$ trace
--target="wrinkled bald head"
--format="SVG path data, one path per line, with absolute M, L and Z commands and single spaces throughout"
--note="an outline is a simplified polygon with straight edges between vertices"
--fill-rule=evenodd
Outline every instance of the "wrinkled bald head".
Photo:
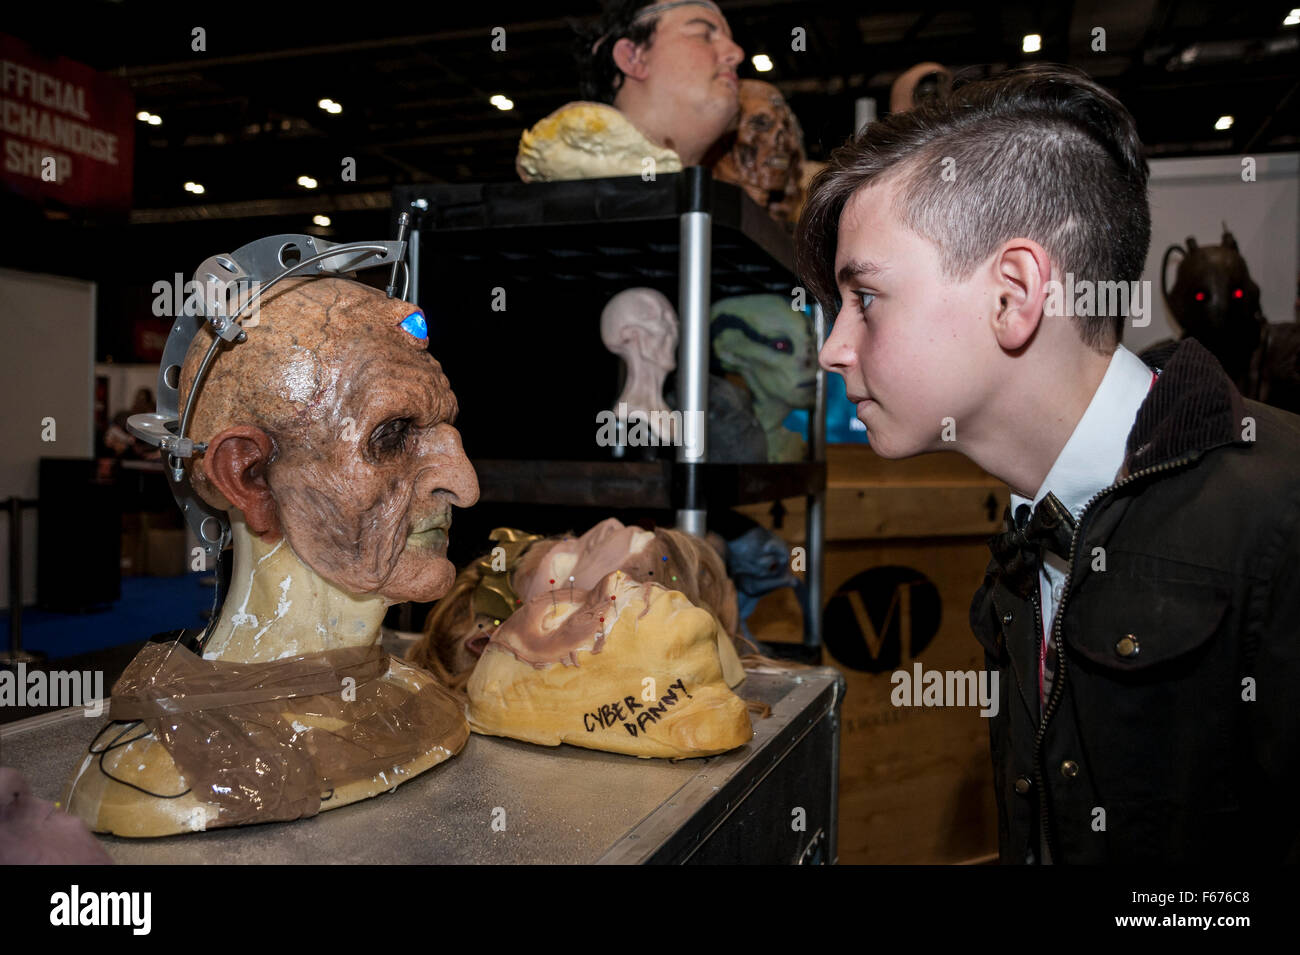
M 455 570 L 445 557 L 451 505 L 468 507 L 478 499 L 478 485 L 455 428 L 456 400 L 437 361 L 427 351 L 425 342 L 400 326 L 417 308 L 359 283 L 339 277 L 283 281 L 261 300 L 258 314 L 244 323 L 248 341 L 220 349 L 199 393 L 189 435 L 208 444 L 206 452 L 192 459 L 190 475 L 196 491 L 216 508 L 241 510 L 251 531 L 271 541 L 285 535 L 297 556 L 323 578 L 354 594 L 380 593 L 393 601 L 436 599 L 451 586 Z M 181 408 L 212 336 L 205 327 L 191 346 L 181 371 Z
M 671 303 L 663 294 L 652 288 L 638 287 L 623 290 L 611 298 L 602 312 L 600 325 L 602 341 L 608 350 L 630 363 L 643 363 L 667 371 L 676 367 L 675 355 L 678 337 L 678 325 L 676 313 Z

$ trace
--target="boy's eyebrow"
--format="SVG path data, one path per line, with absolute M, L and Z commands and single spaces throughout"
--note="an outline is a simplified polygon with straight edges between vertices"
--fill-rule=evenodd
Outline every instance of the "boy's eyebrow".
M 885 267 L 868 260 L 849 260 L 838 270 L 836 278 L 839 285 L 848 285 L 852 279 L 873 275 L 885 271 Z

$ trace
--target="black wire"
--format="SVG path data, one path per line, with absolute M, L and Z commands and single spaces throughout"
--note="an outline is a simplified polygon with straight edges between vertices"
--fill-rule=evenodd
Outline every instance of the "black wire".
M 206 628 L 196 642 L 196 654 L 201 657 L 211 636 L 215 631 L 220 618 L 220 612 L 226 596 L 226 589 L 222 571 L 222 560 L 230 534 L 223 525 L 221 538 L 214 569 L 215 582 L 213 608 Z
M 153 731 L 147 729 L 143 734 L 124 741 L 121 737 L 144 722 L 138 719 L 126 721 L 109 721 L 88 744 L 89 755 L 99 755 L 98 765 L 101 772 L 109 779 L 154 798 L 165 799 L 177 799 L 193 791 L 191 786 L 181 793 L 171 795 L 154 792 L 129 781 L 115 776 L 105 768 L 104 759 L 109 752 L 149 737 Z M 197 652 L 200 656 L 219 619 L 219 611 L 225 597 L 221 572 L 221 562 L 228 536 L 223 530 L 221 545 L 218 551 L 215 572 L 214 606 L 212 615 L 207 627 L 197 642 Z M 125 725 L 105 748 L 96 750 L 95 745 L 110 727 L 120 723 Z M 180 631 L 174 643 L 178 643 L 184 631 Z
M 111 751 L 146 738 L 152 734 L 148 729 L 141 735 L 119 743 L 122 736 L 141 724 L 141 720 L 111 721 L 104 726 L 91 741 L 88 748 L 90 754 L 99 756 L 99 769 L 109 779 L 153 797 L 163 799 L 177 799 L 191 792 L 192 786 L 179 794 L 170 795 L 153 792 L 128 781 L 112 775 L 104 766 L 104 757 Z M 117 723 L 125 723 L 124 727 L 107 746 L 100 750 L 94 748 L 95 744 L 109 727 Z

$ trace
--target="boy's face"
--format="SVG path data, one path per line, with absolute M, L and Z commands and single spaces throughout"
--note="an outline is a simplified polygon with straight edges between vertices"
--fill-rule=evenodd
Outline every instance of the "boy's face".
M 842 306 L 819 357 L 821 367 L 844 376 L 848 397 L 857 404 L 857 417 L 865 424 L 872 448 L 884 458 L 898 458 L 934 450 L 959 449 L 960 444 L 944 443 L 945 418 L 952 418 L 958 442 L 971 437 L 992 382 L 996 343 L 985 319 L 988 304 L 997 294 L 983 285 L 979 268 L 966 280 L 952 283 L 943 276 L 938 247 L 900 222 L 891 208 L 897 185 L 891 178 L 860 189 L 846 205 L 839 223 L 835 268 Z

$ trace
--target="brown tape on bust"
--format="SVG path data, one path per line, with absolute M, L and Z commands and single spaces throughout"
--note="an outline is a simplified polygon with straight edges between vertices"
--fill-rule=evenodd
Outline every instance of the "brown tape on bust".
M 416 691 L 381 678 L 389 670 L 389 657 L 378 646 L 342 648 L 260 663 L 206 661 L 177 644 L 147 643 L 114 686 L 109 712 L 113 720 L 141 720 L 164 746 L 198 799 L 219 806 L 218 826 L 291 819 L 317 814 L 324 794 L 341 785 L 387 773 L 442 745 L 454 753 L 464 722 L 460 707 L 449 692 L 432 681 Z

